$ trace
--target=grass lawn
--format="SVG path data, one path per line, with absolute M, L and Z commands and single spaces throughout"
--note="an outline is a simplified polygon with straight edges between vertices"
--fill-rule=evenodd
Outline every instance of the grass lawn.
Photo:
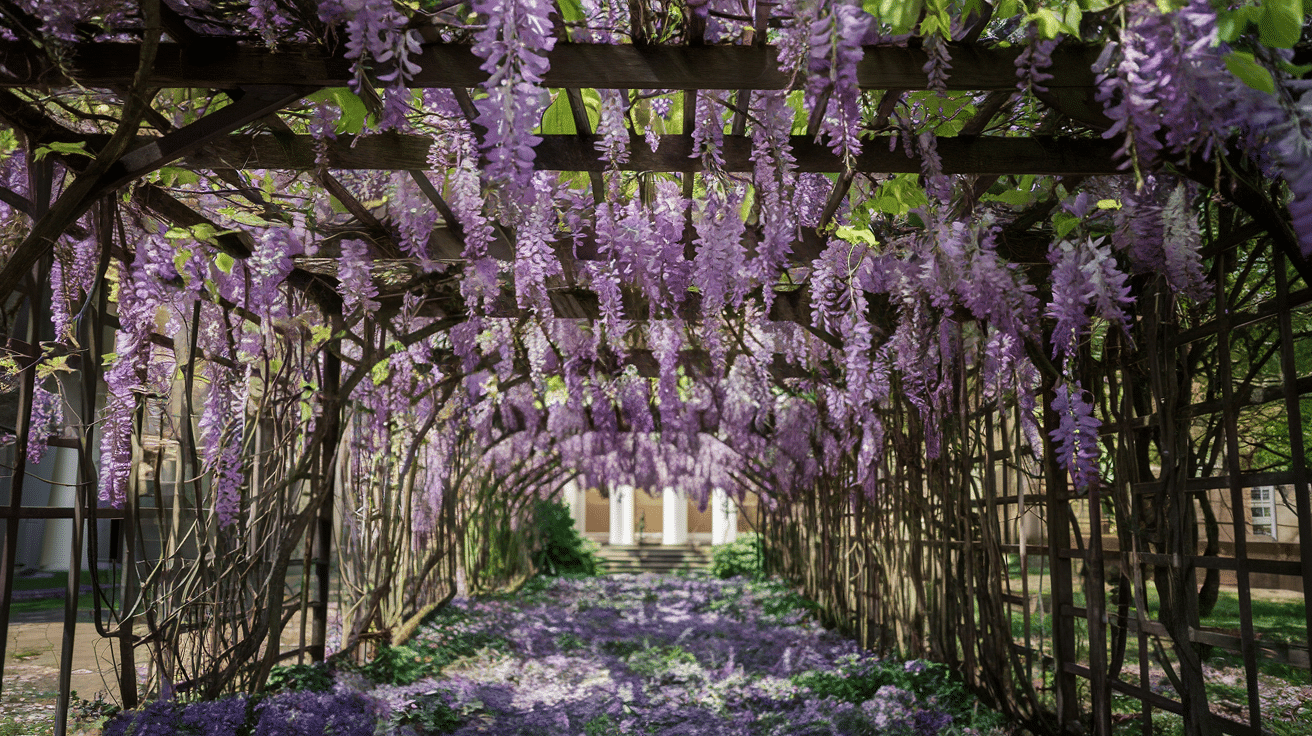
M 13 587 L 15 591 L 51 589 L 62 589 L 66 588 L 68 576 L 67 570 L 50 573 L 43 573 L 39 575 L 19 575 L 15 578 Z M 81 581 L 84 586 L 92 583 L 92 576 L 90 571 L 84 570 L 81 575 Z
M 1312 672 L 1263 656 L 1259 649 L 1258 672 L 1264 730 L 1274 736 L 1306 736 L 1312 733 Z M 1307 647 L 1306 602 L 1299 597 L 1255 589 L 1252 596 L 1253 627 L 1259 642 Z M 1248 700 L 1241 654 L 1212 646 L 1204 659 L 1206 686 L 1213 712 L 1233 720 L 1246 721 Z M 1030 642 L 1049 656 L 1052 652 L 1052 617 L 1051 580 L 1045 573 L 1040 578 L 1041 564 L 1030 565 L 1029 591 L 1035 606 L 1030 615 Z M 1222 589 L 1211 613 L 1200 621 L 1200 625 L 1238 636 L 1240 627 L 1239 596 L 1234 589 Z M 1113 710 L 1118 734 L 1141 733 L 1142 705 L 1135 698 L 1113 693 Z M 1131 632 L 1127 638 L 1120 680 L 1138 685 L 1139 663 L 1138 636 Z M 1183 730 L 1180 717 L 1154 709 L 1153 733 L 1173 736 Z M 1177 699 L 1151 649 L 1148 661 L 1154 677 L 1149 686 L 1167 697 Z M 1087 621 L 1081 617 L 1075 619 L 1076 656 L 1087 665 L 1089 647 Z M 1011 621 L 1012 637 L 1017 643 L 1024 643 L 1024 614 L 1013 606 Z M 1150 619 L 1159 618 L 1159 601 L 1155 587 L 1150 580 L 1146 587 L 1146 605 Z M 1083 608 L 1086 601 L 1081 579 L 1076 576 L 1072 605 Z M 1052 685 L 1051 671 L 1045 671 L 1035 659 L 1035 684 Z M 1012 556 L 1012 592 L 1021 591 L 1018 559 Z M 1089 682 L 1080 678 L 1079 685 L 1087 708 Z M 1109 594 L 1109 615 L 1117 613 Z M 1170 651 L 1169 641 L 1162 644 Z M 1032 558 L 1031 563 L 1045 562 Z

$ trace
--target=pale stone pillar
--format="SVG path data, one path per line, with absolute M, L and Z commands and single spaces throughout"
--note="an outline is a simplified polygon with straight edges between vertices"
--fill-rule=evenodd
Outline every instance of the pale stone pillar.
M 662 506 L 663 510 L 662 537 L 662 545 L 680 545 L 687 544 L 688 538 L 687 497 L 683 494 L 677 492 L 671 488 L 664 488 L 663 493 Z
M 712 492 L 711 502 L 712 518 L 712 544 L 717 545 L 731 543 L 737 538 L 737 519 L 738 511 L 736 505 L 723 489 L 715 488 Z
M 49 507 L 72 508 L 76 501 L 79 465 L 77 450 L 73 448 L 52 447 L 47 449 L 47 456 L 51 456 Z M 73 528 L 73 521 L 69 519 L 47 521 L 40 556 L 40 568 L 48 570 L 67 570 L 69 566 Z
M 586 531 L 586 489 L 582 488 L 575 478 L 567 482 L 562 489 L 563 501 L 570 510 L 575 529 L 581 537 Z
M 635 545 L 634 534 L 634 490 L 632 486 L 622 485 L 611 488 L 610 494 L 610 545 Z

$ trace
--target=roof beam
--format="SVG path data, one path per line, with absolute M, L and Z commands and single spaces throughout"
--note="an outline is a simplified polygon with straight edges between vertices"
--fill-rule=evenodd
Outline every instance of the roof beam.
M 551 66 L 543 81 L 547 87 L 756 90 L 789 88 L 797 81 L 779 67 L 776 47 L 727 45 L 647 46 L 557 43 L 548 56 Z M 276 51 L 239 44 L 236 39 L 207 38 L 199 44 L 160 44 L 153 69 L 143 83 L 159 87 L 220 87 L 267 85 L 343 87 L 354 79 L 351 61 L 315 45 L 283 45 Z M 1024 47 L 993 48 L 972 44 L 948 44 L 953 66 L 946 84 L 949 90 L 1014 89 L 1017 82 L 1015 60 Z M 867 46 L 857 70 L 858 84 L 867 89 L 927 89 L 928 80 L 924 68 L 929 58 L 923 49 L 893 46 Z M 465 44 L 428 44 L 415 60 L 421 69 L 409 83 L 414 88 L 475 87 L 488 80 L 480 58 Z M 70 76 L 86 87 L 114 87 L 130 83 L 138 65 L 138 45 L 127 43 L 86 43 L 72 47 Z M 0 43 L 0 86 L 57 86 L 69 84 L 69 78 L 46 59 L 34 57 L 31 49 L 18 42 Z M 1049 89 L 1088 88 L 1095 84 L 1091 67 L 1101 48 L 1064 44 L 1053 51 Z

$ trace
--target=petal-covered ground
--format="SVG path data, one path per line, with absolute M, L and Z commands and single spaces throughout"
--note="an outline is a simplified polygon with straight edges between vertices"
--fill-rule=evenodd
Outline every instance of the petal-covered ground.
M 941 668 L 924 664 L 881 661 L 861 651 L 852 641 L 819 627 L 809 615 L 803 601 L 772 584 L 644 575 L 544 580 L 514 598 L 461 601 L 431 623 L 407 646 L 391 653 L 388 666 L 366 669 L 366 674 L 407 684 L 370 686 L 362 674 L 353 684 L 384 703 L 386 717 L 396 732 L 431 732 L 440 720 L 456 734 L 806 734 L 934 734 L 966 731 L 963 715 L 969 697 L 948 682 Z M 469 651 L 473 641 L 479 649 L 411 682 L 429 660 L 445 662 L 453 651 Z M 351 687 L 351 678 L 339 677 L 338 688 Z
M 949 680 L 942 666 L 878 659 L 814 622 L 804 601 L 774 584 L 650 575 L 570 579 L 538 579 L 515 596 L 457 601 L 430 622 L 406 645 L 386 650 L 359 671 L 336 673 L 331 680 L 321 671 L 295 667 L 274 678 L 289 687 L 310 686 L 322 691 L 287 691 L 258 700 L 242 698 L 188 706 L 156 704 L 136 717 L 125 716 L 106 728 L 106 736 L 162 732 L 174 724 L 203 723 L 202 734 L 225 736 L 244 721 L 254 734 L 455 734 L 608 736 L 612 734 L 760 736 L 807 734 L 921 736 L 976 733 L 1000 722 Z M 200 706 L 208 711 L 202 719 L 189 711 Z

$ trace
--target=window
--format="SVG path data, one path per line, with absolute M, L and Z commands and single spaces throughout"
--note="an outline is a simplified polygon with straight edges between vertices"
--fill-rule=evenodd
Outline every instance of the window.
M 1276 526 L 1274 496 L 1274 487 L 1258 487 L 1250 489 L 1251 529 L 1253 534 L 1276 538 Z

